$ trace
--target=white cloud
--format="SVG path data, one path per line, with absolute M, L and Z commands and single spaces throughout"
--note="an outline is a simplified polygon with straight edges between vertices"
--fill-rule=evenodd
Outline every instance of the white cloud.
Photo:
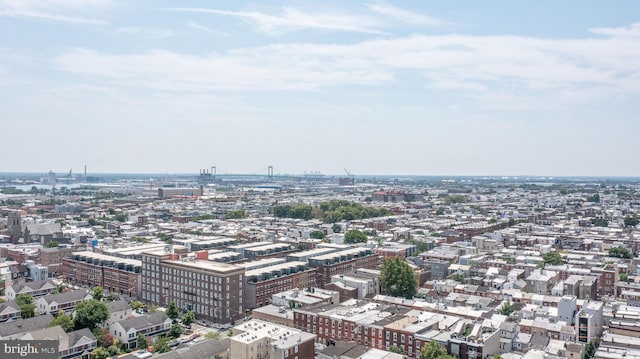
M 254 24 L 261 32 L 269 34 L 276 34 L 293 31 L 310 29 L 339 32 L 350 32 L 382 35 L 386 33 L 374 27 L 375 22 L 364 17 L 355 15 L 335 14 L 310 14 L 291 7 L 283 7 L 281 12 L 273 15 L 254 11 L 231 11 L 215 9 L 201 8 L 171 8 L 166 10 L 197 13 L 203 13 L 240 18 L 249 21 Z
M 143 38 L 150 39 L 158 39 L 165 38 L 177 35 L 178 33 L 170 29 L 154 28 L 140 27 L 131 26 L 127 27 L 122 27 L 117 29 L 116 32 L 122 34 L 131 35 L 135 35 Z
M 162 50 L 134 54 L 114 55 L 81 48 L 71 49 L 56 59 L 55 64 L 64 71 L 86 75 L 88 79 L 108 80 L 117 85 L 138 87 L 168 91 L 284 91 L 297 90 L 314 91 L 326 88 L 349 86 L 376 86 L 400 81 L 400 72 L 410 72 L 417 85 L 446 90 L 464 90 L 464 94 L 488 103 L 521 100 L 523 104 L 565 103 L 573 105 L 607 97 L 640 92 L 640 59 L 635 51 L 640 45 L 640 38 L 616 37 L 578 39 L 548 39 L 512 36 L 415 35 L 407 37 L 366 41 L 348 45 L 337 45 L 297 43 L 232 49 L 226 52 L 203 55 L 189 55 Z
M 0 0 L 0 17 L 25 18 L 39 20 L 69 23 L 76 24 L 103 25 L 107 24 L 107 21 L 86 16 L 84 16 L 85 12 L 104 8 L 113 4 L 110 0 L 106 0 L 16 0 Z
M 435 17 L 430 16 L 402 9 L 388 4 L 379 3 L 377 4 L 368 4 L 367 6 L 373 11 L 382 15 L 393 18 L 404 23 L 415 25 L 438 26 L 446 24 L 445 22 Z
M 633 23 L 628 26 L 622 27 L 606 27 L 594 28 L 590 29 L 591 32 L 597 34 L 609 36 L 620 37 L 640 37 L 640 23 Z
M 214 34 L 219 35 L 226 37 L 231 37 L 228 33 L 221 31 L 215 29 L 207 26 L 202 25 L 194 21 L 187 21 L 186 25 L 194 29 Z

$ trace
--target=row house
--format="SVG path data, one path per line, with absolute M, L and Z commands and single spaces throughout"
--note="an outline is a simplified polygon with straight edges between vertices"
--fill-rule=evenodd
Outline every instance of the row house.
M 114 256 L 91 252 L 73 252 L 69 258 L 63 259 L 63 263 L 61 269 L 61 276 L 68 282 L 90 287 L 99 286 L 103 288 L 108 292 L 116 293 L 137 299 L 140 298 L 141 293 L 142 273 L 142 263 L 140 260 L 116 257 Z
M 296 288 L 308 288 L 316 286 L 316 277 L 317 269 L 308 267 L 309 266 L 304 262 L 293 261 L 255 269 L 246 272 L 245 276 L 246 280 L 246 287 L 244 292 L 245 302 L 248 309 L 260 307 L 269 304 L 274 294 L 289 290 Z
M 137 345 L 137 337 L 140 335 L 144 335 L 149 343 L 153 338 L 170 330 L 172 325 L 172 320 L 163 312 L 155 312 L 155 313 L 144 316 L 130 318 L 113 323 L 109 327 L 109 331 L 114 337 L 118 339 L 129 348 L 135 348 Z
M 13 285 L 9 287 L 6 291 L 6 296 L 8 300 L 15 300 L 16 297 L 21 294 L 28 294 L 35 298 L 41 297 L 49 294 L 57 288 L 57 285 L 51 279 L 45 280 L 36 281 Z
M 58 342 L 58 354 L 61 359 L 70 359 L 74 358 L 87 359 L 91 359 L 91 352 L 97 348 L 97 340 L 90 330 L 86 328 L 79 330 L 66 333 L 60 325 L 28 332 L 19 338 L 21 340 L 49 340 L 54 337 Z
M 313 257 L 309 257 L 309 266 L 318 269 L 318 286 L 321 287 L 331 282 L 331 277 L 335 275 L 350 273 L 359 268 L 374 269 L 378 266 L 380 257 L 369 248 L 357 247 Z
M 50 314 L 54 315 L 63 310 L 66 314 L 73 312 L 77 304 L 85 300 L 92 299 L 90 294 L 85 288 L 76 290 L 52 295 L 48 295 L 40 298 L 35 301 L 36 311 L 40 314 Z
M 2 323 L 13 320 L 20 319 L 21 317 L 21 311 L 19 307 L 15 301 L 10 301 L 8 302 L 0 303 L 0 323 Z

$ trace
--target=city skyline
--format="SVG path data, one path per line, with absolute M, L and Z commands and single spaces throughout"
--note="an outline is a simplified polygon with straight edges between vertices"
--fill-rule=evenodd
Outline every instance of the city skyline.
M 62 173 L 70 168 L 79 174 L 86 163 L 90 173 L 195 173 L 214 164 L 221 173 L 253 173 L 272 164 L 278 173 L 318 172 L 342 176 L 346 169 L 355 175 L 640 176 L 640 163 L 632 158 L 639 148 L 636 138 L 640 125 L 635 117 L 640 109 L 640 4 L 628 0 L 604 4 L 596 1 L 541 1 L 518 4 L 505 1 L 476 2 L 325 2 L 213 3 L 197 1 L 140 1 L 133 4 L 109 0 L 63 1 L 25 1 L 5 0 L 0 2 L 0 84 L 3 144 L 10 155 L 4 157 L 0 172 Z

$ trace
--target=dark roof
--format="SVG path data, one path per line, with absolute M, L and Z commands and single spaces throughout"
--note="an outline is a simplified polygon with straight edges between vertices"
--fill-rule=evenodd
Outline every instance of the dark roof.
M 339 358 L 345 353 L 359 346 L 358 344 L 348 342 L 344 341 L 338 341 L 334 344 L 330 344 L 324 349 L 319 352 L 324 355 L 330 357 Z
M 135 317 L 122 320 L 122 321 L 117 322 L 122 326 L 125 331 L 127 331 L 132 328 L 138 330 L 143 329 L 163 323 L 168 317 L 164 312 L 155 312 L 155 313 L 144 316 Z
M 124 300 L 118 300 L 116 301 L 108 302 L 106 303 L 109 310 L 109 313 L 112 313 L 122 311 L 129 309 L 130 309 L 130 305 Z
M 9 302 L 0 303 L 0 313 L 9 307 L 15 310 L 19 310 L 17 311 L 21 310 L 15 301 L 7 301 Z
M 362 355 L 370 350 L 370 348 L 366 347 L 363 345 L 357 345 L 351 349 L 344 353 L 343 353 L 341 357 L 347 359 L 347 358 L 351 358 L 355 359 L 360 357 Z
M 77 290 L 71 291 L 57 294 L 49 295 L 43 297 L 40 299 L 44 299 L 47 303 L 57 302 L 55 303 L 67 303 L 81 300 L 85 298 L 90 293 L 85 289 L 79 289 Z
M 39 290 L 40 289 L 46 284 L 51 284 L 55 289 L 56 285 L 51 279 L 46 280 L 29 282 L 28 282 L 11 286 L 12 289 L 17 293 L 21 291 L 25 287 L 29 288 L 33 291 Z
M 74 347 L 79 340 L 83 337 L 87 337 L 88 339 L 92 341 L 96 341 L 96 339 L 92 332 L 87 328 L 83 328 L 85 329 L 75 330 L 77 331 L 68 332 L 67 335 L 69 339 L 69 347 Z
M 0 337 L 5 337 L 17 334 L 22 333 L 28 332 L 48 327 L 49 323 L 53 320 L 53 315 L 46 315 L 36 316 L 36 317 L 9 322 L 3 323 L 0 327 Z
M 540 335 L 533 335 L 530 340 L 531 348 L 532 349 L 544 350 L 547 346 L 550 340 L 548 337 Z
M 208 340 L 169 352 L 158 355 L 156 359 L 198 359 L 212 357 L 218 353 L 226 352 L 230 346 L 230 340 L 226 338 L 221 340 Z

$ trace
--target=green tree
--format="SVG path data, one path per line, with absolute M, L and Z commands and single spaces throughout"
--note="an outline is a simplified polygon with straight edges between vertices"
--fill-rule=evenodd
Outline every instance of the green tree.
M 166 313 L 168 317 L 175 321 L 179 316 L 179 311 L 174 301 L 170 302 L 166 309 L 165 313 Z
M 207 332 L 204 337 L 209 340 L 213 339 L 216 340 L 220 340 L 221 338 L 221 333 L 217 331 L 209 331 L 211 332 Z
M 31 294 L 23 293 L 16 296 L 15 302 L 19 307 L 21 312 L 21 316 L 23 319 L 30 318 L 35 316 L 35 300 Z
M 98 222 L 97 221 L 95 218 L 90 218 L 88 219 L 88 223 L 90 226 L 94 226 L 97 225 Z
M 593 218 L 592 217 L 591 222 L 594 226 L 601 227 L 608 227 L 608 220 L 604 218 Z
M 367 239 L 367 235 L 361 231 L 355 229 L 353 230 L 349 230 L 345 233 L 344 238 L 344 243 L 348 244 L 361 243 L 366 243 Z
M 60 325 L 65 332 L 69 332 L 73 330 L 74 328 L 74 321 L 71 315 L 64 314 L 66 313 L 63 310 L 59 311 L 56 317 L 49 323 L 49 327 L 53 327 L 59 325 Z
M 108 308 L 106 304 L 94 299 L 82 301 L 75 308 L 75 316 L 74 321 L 76 330 L 87 328 L 92 330 L 99 324 L 105 321 L 109 316 Z
M 445 209 L 444 207 L 440 207 L 436 210 L 435 214 L 439 216 L 445 214 Z
M 555 265 L 561 265 L 564 263 L 561 255 L 557 252 L 550 252 L 542 254 L 543 261 L 544 259 L 544 264 Z
M 395 345 L 393 345 L 389 347 L 389 352 L 395 353 L 403 355 L 405 354 L 404 349 L 399 346 Z
M 120 352 L 119 346 L 114 344 L 108 347 L 107 350 L 110 356 L 117 356 Z
M 640 218 L 639 220 L 637 214 L 633 213 L 635 214 L 625 216 L 624 221 L 624 225 L 628 227 L 634 227 L 640 223 Z
M 421 359 L 450 359 L 455 358 L 448 354 L 446 349 L 441 345 L 437 342 L 432 340 L 421 348 Z
M 609 249 L 608 254 L 611 257 L 629 259 L 633 258 L 633 254 L 626 248 L 621 246 L 617 247 L 613 247 Z
M 593 341 L 589 341 L 586 345 L 585 347 L 584 354 L 584 358 L 586 359 L 590 359 L 594 357 L 596 352 L 596 346 Z
M 309 233 L 309 237 L 313 239 L 323 239 L 326 237 L 324 233 L 325 232 L 323 232 L 319 230 L 314 230 Z
M 459 273 L 455 273 L 454 275 L 453 273 L 452 279 L 460 283 L 464 283 L 465 282 L 465 278 L 463 274 Z
M 499 309 L 498 312 L 502 315 L 508 316 L 515 311 L 515 306 L 514 304 L 509 302 L 505 302 Z
M 146 337 L 142 334 L 139 334 L 137 337 L 136 344 L 138 349 L 143 349 L 147 347 L 147 341 Z
M 516 226 L 516 222 L 514 218 L 509 218 L 507 226 L 508 225 L 510 227 L 514 226 L 515 224 Z M 493 358 L 495 359 L 495 357 Z
M 246 210 L 240 209 L 238 210 L 233 210 L 226 213 L 225 219 L 241 219 L 246 218 L 248 217 L 248 213 Z
M 619 280 L 621 282 L 626 282 L 628 279 L 628 274 L 626 273 L 622 273 L 621 275 L 620 273 Z
M 180 325 L 178 324 L 173 324 L 170 330 L 169 335 L 173 338 L 178 338 L 182 333 L 182 329 Z
M 339 224 L 335 223 L 334 223 L 332 227 L 332 232 L 335 233 L 340 233 L 341 231 L 341 226 Z
M 109 215 L 113 215 L 112 216 L 116 214 L 116 210 L 113 208 L 108 208 L 108 211 Z
M 105 300 L 110 302 L 118 300 L 118 296 L 115 293 L 111 292 L 112 293 L 107 294 L 105 298 Z
M 92 288 L 91 293 L 92 298 L 98 301 L 102 301 L 104 298 L 104 290 L 103 288 L 99 286 L 96 286 Z
M 159 336 L 156 340 L 153 345 L 154 353 L 164 353 L 170 351 L 171 349 L 169 345 L 169 339 L 163 336 Z
M 130 307 L 134 310 L 137 310 L 142 308 L 146 306 L 145 305 L 143 302 L 139 301 L 133 301 L 130 303 Z
M 417 278 L 411 266 L 399 257 L 396 257 L 392 259 L 385 259 L 381 269 L 380 282 L 381 287 L 384 293 L 391 296 L 402 297 L 410 299 L 414 296 L 417 290 Z
M 125 213 L 121 213 L 114 216 L 114 219 L 119 222 L 126 222 L 128 218 L 128 215 Z
M 588 202 L 599 203 L 600 201 L 600 197 L 598 193 L 595 194 L 591 196 L 587 196 L 586 201 Z
M 59 247 L 60 243 L 54 240 L 51 240 L 47 242 L 45 246 L 48 248 L 54 248 Z
M 157 312 L 158 308 L 156 305 L 151 305 L 148 310 L 149 315 L 150 314 L 154 314 L 153 313 Z
M 191 325 L 195 320 L 195 315 L 193 311 L 187 311 L 182 317 L 182 323 L 187 326 Z
M 102 347 L 98 347 L 91 352 L 91 358 L 94 359 L 107 359 L 110 355 L 107 349 L 106 349 Z
M 231 327 L 227 332 L 227 337 L 232 337 L 233 335 L 233 330 Z

